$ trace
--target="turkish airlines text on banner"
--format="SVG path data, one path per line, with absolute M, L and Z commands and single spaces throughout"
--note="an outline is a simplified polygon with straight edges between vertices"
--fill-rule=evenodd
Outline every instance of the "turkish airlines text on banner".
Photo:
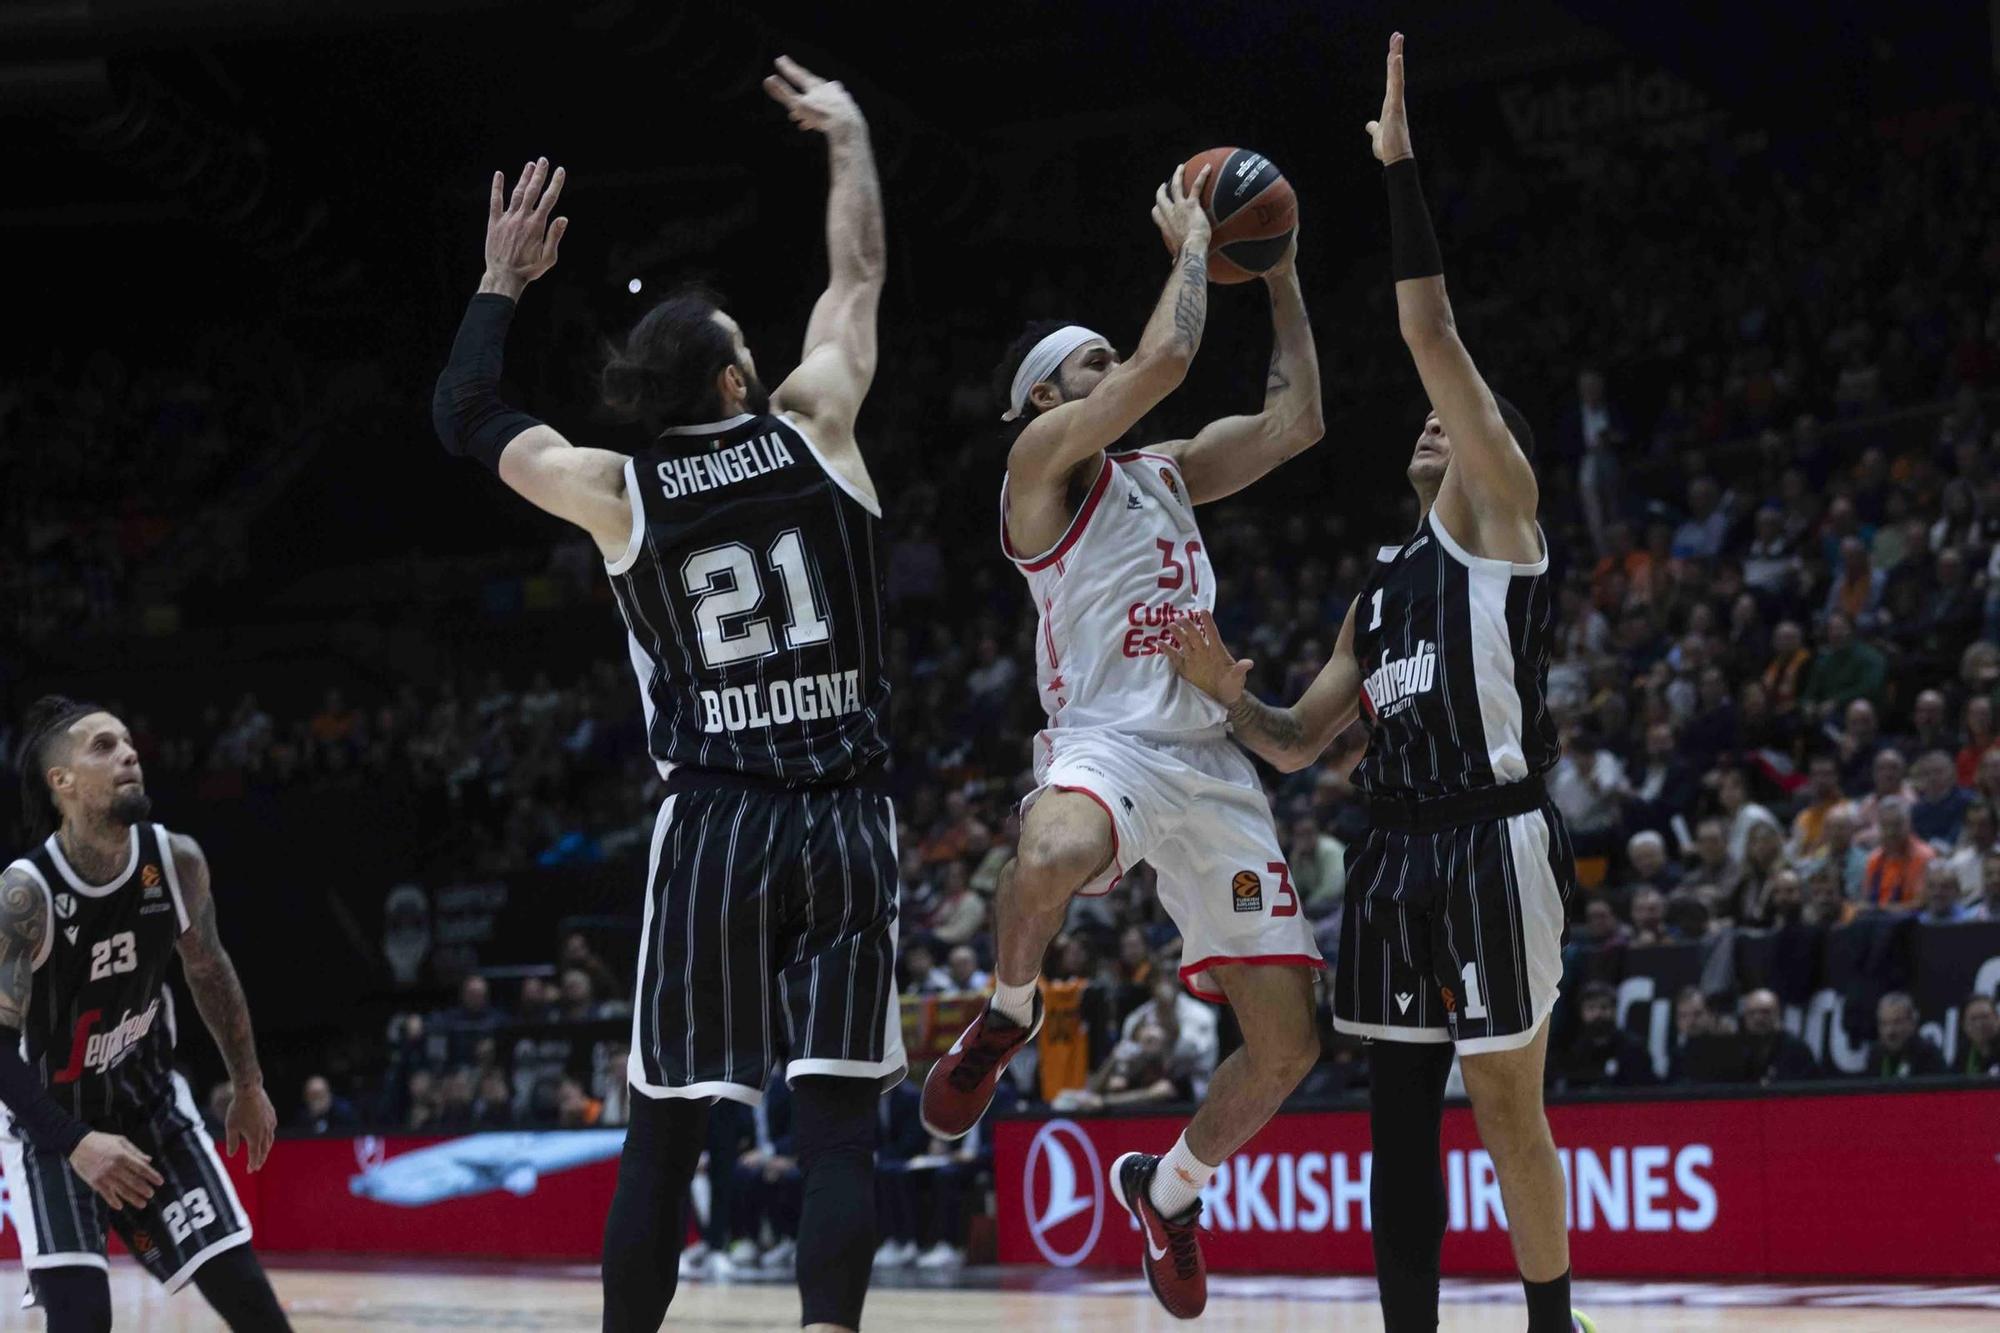
M 1568 1201 L 1575 1268 L 1591 1276 L 1808 1275 L 1945 1278 L 1991 1276 L 1995 1261 L 1983 1219 L 2000 1193 L 2000 1087 L 1992 1090 L 1801 1095 L 1721 1100 L 1606 1102 L 1551 1107 L 1551 1121 L 1569 1182 Z M 1204 1252 L 1211 1271 L 1371 1272 L 1368 1127 L 1363 1112 L 1283 1114 L 1219 1169 L 1204 1196 Z M 995 1129 L 1001 1261 L 1128 1269 L 1140 1260 L 1140 1236 L 1108 1191 L 1103 1171 L 1125 1150 L 1165 1151 L 1178 1131 L 1178 1121 L 1164 1117 L 1000 1120 Z M 1447 1275 L 1506 1275 L 1514 1272 L 1498 1182 L 1467 1109 L 1447 1112 L 1443 1143 L 1450 1218 L 1443 1259 Z

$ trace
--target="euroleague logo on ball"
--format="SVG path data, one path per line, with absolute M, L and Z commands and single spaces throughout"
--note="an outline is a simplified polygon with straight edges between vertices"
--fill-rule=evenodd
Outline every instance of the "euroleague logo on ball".
M 1045 1260 L 1055 1267 L 1076 1267 L 1096 1246 L 1104 1220 L 1105 1188 L 1100 1160 L 1091 1139 L 1071 1120 L 1059 1119 L 1046 1122 L 1034 1136 L 1027 1153 L 1022 1185 L 1029 1236 Z

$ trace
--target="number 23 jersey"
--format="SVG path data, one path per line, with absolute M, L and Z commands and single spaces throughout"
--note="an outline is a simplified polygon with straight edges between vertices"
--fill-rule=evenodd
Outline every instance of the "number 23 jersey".
M 1556 730 L 1547 706 L 1547 673 L 1553 641 L 1553 589 L 1544 537 L 1542 559 L 1529 565 L 1475 556 L 1464 550 L 1432 512 L 1404 544 L 1380 548 L 1368 583 L 1354 608 L 1353 649 L 1362 678 L 1360 710 L 1370 741 L 1352 779 L 1365 795 L 1402 799 L 1424 799 L 1519 781 L 1552 768 L 1559 754 Z

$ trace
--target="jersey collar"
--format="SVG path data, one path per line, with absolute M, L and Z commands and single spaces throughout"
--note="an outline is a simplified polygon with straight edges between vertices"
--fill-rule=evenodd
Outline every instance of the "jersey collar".
M 107 896 L 122 887 L 138 867 L 140 859 L 140 841 L 139 826 L 135 823 L 130 828 L 130 851 L 126 867 L 118 877 L 105 885 L 92 885 L 85 882 L 75 871 L 62 852 L 57 834 L 50 834 L 45 844 L 54 865 L 72 889 L 86 897 L 100 897 Z

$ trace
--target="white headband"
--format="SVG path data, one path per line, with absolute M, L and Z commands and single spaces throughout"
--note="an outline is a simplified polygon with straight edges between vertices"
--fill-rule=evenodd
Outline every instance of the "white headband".
M 1024 357 L 1013 378 L 1010 395 L 1010 410 L 1003 414 L 1003 420 L 1012 421 L 1018 419 L 1027 403 L 1030 390 L 1036 384 L 1053 377 L 1064 360 L 1078 347 L 1093 340 L 1109 341 L 1091 329 L 1076 325 L 1067 325 L 1046 335 Z

